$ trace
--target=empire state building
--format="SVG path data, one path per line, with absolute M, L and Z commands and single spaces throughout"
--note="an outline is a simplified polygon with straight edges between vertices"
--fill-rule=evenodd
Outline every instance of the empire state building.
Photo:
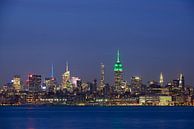
M 116 62 L 114 66 L 114 84 L 116 92 L 117 91 L 119 91 L 123 88 L 121 88 L 122 84 L 122 79 L 123 81 L 122 76 L 123 70 L 123 66 L 120 60 L 120 54 L 118 49 L 117 54 L 117 58 Z

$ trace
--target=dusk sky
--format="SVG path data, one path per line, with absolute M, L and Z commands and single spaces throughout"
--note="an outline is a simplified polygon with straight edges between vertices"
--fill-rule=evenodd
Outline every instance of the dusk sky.
M 91 81 L 95 78 L 99 79 L 100 69 L 100 64 L 102 61 L 105 65 L 105 76 L 106 82 L 112 83 L 113 79 L 113 66 L 116 59 L 116 52 L 118 48 L 121 54 L 121 58 L 124 68 L 124 76 L 125 80 L 129 81 L 131 77 L 136 75 L 142 77 L 144 82 L 151 80 L 159 80 L 159 75 L 162 71 L 166 81 L 176 78 L 180 72 L 183 72 L 186 79 L 186 83 L 190 85 L 194 85 L 194 4 L 193 0 L 1 0 L 0 5 L 0 85 L 10 81 L 15 74 L 20 74 L 24 81 L 29 73 L 41 74 L 44 77 L 50 76 L 52 62 L 55 68 L 55 75 L 60 82 L 61 76 L 65 69 L 66 60 L 69 62 L 70 70 L 72 76 L 78 76 L 86 81 Z

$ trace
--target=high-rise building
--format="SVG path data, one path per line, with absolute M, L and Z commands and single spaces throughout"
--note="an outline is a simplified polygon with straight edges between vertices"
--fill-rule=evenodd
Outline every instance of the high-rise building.
M 105 86 L 103 92 L 104 92 L 103 95 L 108 98 L 110 96 L 111 88 L 109 84 L 105 84 Z
M 71 77 L 71 82 L 73 86 L 73 87 L 77 87 L 79 85 L 76 83 L 79 83 L 77 82 L 82 80 L 78 77 Z
M 120 54 L 118 49 L 117 54 L 117 58 L 116 62 L 114 66 L 114 86 L 116 91 L 121 91 L 122 89 L 121 85 L 122 87 L 122 80 L 123 82 L 122 76 L 123 70 L 123 66 L 120 60 Z
M 131 79 L 131 84 L 130 88 L 131 90 L 131 94 L 136 95 L 137 95 L 141 94 L 142 84 L 143 86 L 141 77 L 135 76 L 134 75 Z
M 46 86 L 46 91 L 51 92 L 55 92 L 55 91 L 57 87 L 55 86 L 57 86 L 56 81 L 57 80 L 53 77 L 47 77 L 49 78 L 45 78 L 44 82 L 45 88 Z
M 13 79 L 13 88 L 14 86 L 15 90 L 20 91 L 22 89 L 21 84 L 21 79 L 19 75 L 15 75 Z
M 68 63 L 67 61 L 66 66 L 66 70 L 64 74 L 62 76 L 62 89 L 66 89 L 70 87 L 70 73 Z
M 44 91 L 51 92 L 55 92 L 57 88 L 57 82 L 55 77 L 54 76 L 54 66 L 52 63 L 51 69 L 51 73 L 50 77 L 46 77 L 43 84 L 42 89 Z
M 179 76 L 179 86 L 180 88 L 184 88 L 185 84 L 185 80 L 183 75 L 182 72 Z
M 41 89 L 41 75 L 34 75 L 30 74 L 28 77 L 28 83 L 29 91 L 34 92 L 39 92 Z
M 105 86 L 105 76 L 104 67 L 105 67 L 103 63 L 101 63 L 101 69 L 100 82 L 98 89 L 100 91 L 102 91 Z
M 80 93 L 81 91 L 82 93 L 82 80 L 78 80 L 77 83 L 77 87 Z
M 163 74 L 161 71 L 160 76 L 160 82 L 159 80 L 160 86 L 162 86 L 164 85 L 164 81 Z
M 96 93 L 97 89 L 97 80 L 95 78 L 93 83 L 89 83 L 90 93 L 91 94 Z
M 172 87 L 179 87 L 179 80 L 176 79 L 172 81 Z

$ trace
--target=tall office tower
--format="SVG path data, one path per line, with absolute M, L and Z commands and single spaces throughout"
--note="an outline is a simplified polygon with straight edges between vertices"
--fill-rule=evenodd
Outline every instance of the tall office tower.
M 53 77 L 47 77 L 49 78 L 45 78 L 44 83 L 44 84 L 46 87 L 46 91 L 51 92 L 55 92 L 55 91 L 57 87 L 55 86 L 57 86 L 56 81 L 57 80 Z
M 73 87 L 77 88 L 78 84 L 77 85 L 78 81 L 80 81 L 82 80 L 78 77 L 71 77 L 71 83 Z
M 89 83 L 90 93 L 91 94 L 96 93 L 97 89 L 97 80 L 95 78 L 93 83 Z
M 79 90 L 79 92 L 82 92 L 82 80 L 78 80 L 77 83 L 77 87 Z
M 21 84 L 21 79 L 19 75 L 15 75 L 13 79 L 13 88 L 14 86 L 15 90 L 20 91 L 22 89 Z
M 51 73 L 50 77 L 46 77 L 44 80 L 43 87 L 42 85 L 42 90 L 49 92 L 55 92 L 56 88 L 57 90 L 57 85 L 56 78 L 54 76 L 54 66 L 52 63 L 51 69 Z
M 104 67 L 105 67 L 103 63 L 101 63 L 101 70 L 100 83 L 98 89 L 100 91 L 102 91 L 105 86 L 105 76 Z
M 121 85 L 122 87 L 122 80 L 123 82 L 122 76 L 123 70 L 123 66 L 120 60 L 120 54 L 118 49 L 117 54 L 117 58 L 116 62 L 114 66 L 114 86 L 116 91 L 121 91 L 122 89 Z
M 178 79 L 172 81 L 172 87 L 179 87 L 179 79 L 177 80 Z
M 185 80 L 183 75 L 182 72 L 179 76 L 179 86 L 180 88 L 184 88 L 185 84 Z
M 103 93 L 105 97 L 108 97 L 106 98 L 110 97 L 111 88 L 109 84 L 105 84 L 105 86 L 103 92 L 105 93 Z
M 66 66 L 66 70 L 64 74 L 62 76 L 62 89 L 66 89 L 69 88 L 70 84 L 70 73 L 68 63 L 67 61 Z
M 131 89 L 131 94 L 136 95 L 137 95 L 141 94 L 142 88 L 142 79 L 141 78 L 137 76 L 133 76 L 131 79 L 131 87 L 130 85 Z
M 29 91 L 33 92 L 37 92 L 41 91 L 41 75 L 33 75 L 31 73 L 28 77 L 28 83 Z
M 161 71 L 160 76 L 160 82 L 159 80 L 160 86 L 162 86 L 164 85 L 164 81 L 163 74 Z

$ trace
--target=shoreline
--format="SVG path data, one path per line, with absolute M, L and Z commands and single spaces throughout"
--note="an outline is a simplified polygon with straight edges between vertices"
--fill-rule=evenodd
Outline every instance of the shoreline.
M 52 107 L 194 107 L 194 105 L 173 105 L 175 106 L 169 105 L 161 105 L 163 106 L 159 105 L 74 105 L 58 104 L 33 104 L 17 105 L 11 105 L 7 104 L 9 105 L 0 105 L 0 107 L 49 107 L 47 106 Z

